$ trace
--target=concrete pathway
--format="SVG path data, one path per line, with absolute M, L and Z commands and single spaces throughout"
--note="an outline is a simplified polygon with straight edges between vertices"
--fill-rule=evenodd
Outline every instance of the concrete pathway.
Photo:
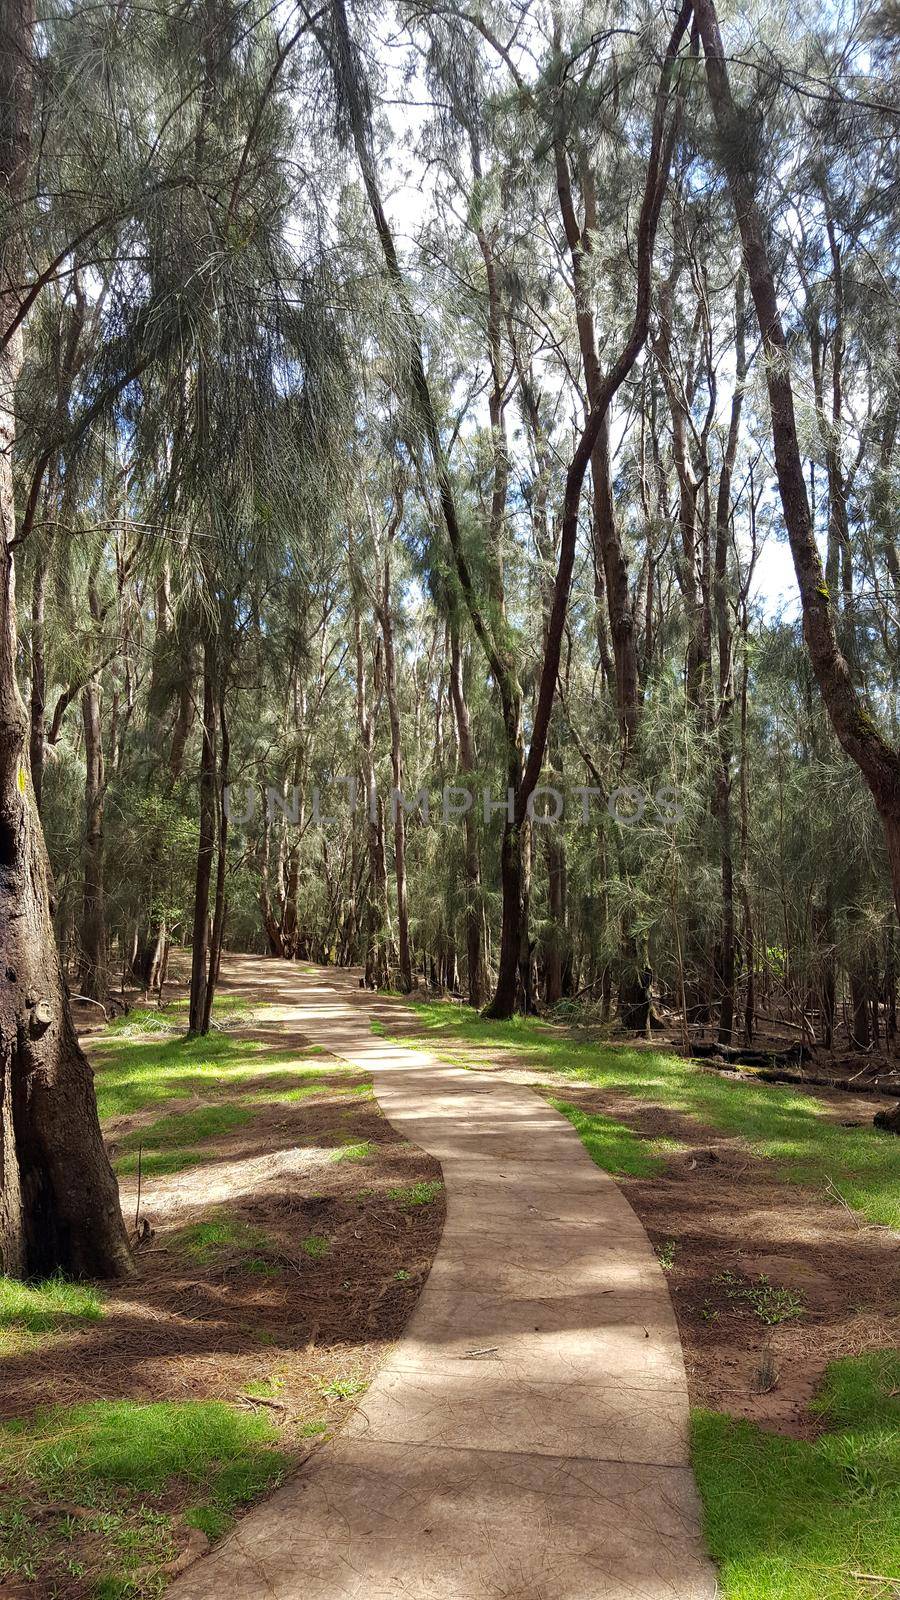
M 592 1164 L 570 1124 L 528 1089 L 460 1068 L 371 1033 L 372 1002 L 351 975 L 323 970 L 314 978 L 282 963 L 231 957 L 225 982 L 277 1004 L 277 1020 L 373 1074 L 377 1097 L 390 1122 L 443 1163 L 448 1218 L 434 1265 L 406 1331 L 342 1434 L 267 1502 L 244 1517 L 232 1535 L 169 1590 L 171 1600 L 660 1600 L 710 1600 L 717 1592 L 714 1572 L 701 1544 L 697 1495 L 688 1462 L 686 1383 L 678 1335 L 665 1279 L 643 1229 L 615 1182 Z

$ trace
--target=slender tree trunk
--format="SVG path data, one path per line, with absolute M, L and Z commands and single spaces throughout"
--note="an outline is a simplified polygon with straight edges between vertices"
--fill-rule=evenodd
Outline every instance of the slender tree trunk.
M 219 707 L 220 758 L 219 763 L 217 825 L 218 831 L 216 877 L 213 918 L 209 954 L 209 962 L 202 1021 L 202 1031 L 205 1036 L 209 1030 L 215 991 L 219 976 L 224 934 L 226 906 L 225 884 L 226 880 L 228 823 L 224 797 L 227 784 L 230 748 L 225 702 L 225 687 L 223 683 L 220 694 Z
M 271 821 L 268 814 L 264 789 L 262 795 L 262 836 L 257 857 L 258 861 L 260 886 L 258 894 L 258 899 L 269 956 L 283 958 L 284 950 L 280 930 L 272 909 L 270 879 L 271 857 Z
M 714 565 L 714 603 L 718 644 L 719 672 L 717 722 L 719 766 L 714 781 L 714 810 L 719 826 L 722 915 L 719 960 L 719 1043 L 732 1044 L 735 1007 L 735 921 L 732 800 L 732 779 L 734 719 L 733 629 L 728 597 L 728 556 L 730 533 L 732 476 L 736 459 L 747 366 L 744 327 L 744 280 L 739 276 L 735 301 L 736 371 L 729 426 L 719 480 L 716 507 L 716 531 Z
M 748 664 L 747 641 L 748 615 L 745 601 L 741 614 L 741 628 L 743 653 L 740 704 L 740 891 L 742 911 L 742 941 L 743 959 L 746 976 L 743 1035 L 747 1045 L 752 1042 L 755 1023 L 755 949 L 753 913 L 750 896 L 749 853 L 749 820 L 750 814 L 749 791 L 748 712 Z
M 694 0 L 694 13 L 703 44 L 710 100 L 721 143 L 723 160 L 743 246 L 743 256 L 763 342 L 777 480 L 801 601 L 805 637 L 817 683 L 839 742 L 864 775 L 881 818 L 896 907 L 900 915 L 900 754 L 884 739 L 856 691 L 849 664 L 840 649 L 835 626 L 834 599 L 828 590 L 812 522 L 796 424 L 789 354 L 769 252 L 766 230 L 756 197 L 753 176 L 743 163 L 742 117 L 733 101 L 714 0 Z
M 400 717 L 397 690 L 393 624 L 391 610 L 390 538 L 384 556 L 382 589 L 379 610 L 384 653 L 384 676 L 391 735 L 391 755 L 394 795 L 393 802 L 394 856 L 397 898 L 399 964 L 401 990 L 409 994 L 414 985 L 409 937 L 409 917 L 406 863 L 405 811 L 401 801 L 404 779 Z
M 90 1276 L 123 1276 L 131 1265 L 115 1180 L 101 1139 L 91 1070 L 76 1040 L 52 928 L 50 871 L 29 767 L 29 720 L 19 692 L 16 675 L 17 639 L 13 543 L 16 531 L 12 471 L 15 436 L 15 389 L 22 361 L 21 336 L 14 333 L 0 356 L 0 946 L 3 965 L 0 986 L 0 1271 L 10 1275 L 47 1274 L 57 1270 Z M 25 190 L 29 152 L 34 14 L 32 0 L 7 1 L 0 11 L 0 176 L 7 206 L 15 205 Z M 0 333 L 7 329 L 16 313 L 22 272 L 21 238 L 17 231 L 0 240 Z
M 208 640 L 204 646 L 203 669 L 203 725 L 199 789 L 199 835 L 195 885 L 191 980 L 189 1008 L 189 1031 L 191 1035 L 203 1034 L 208 978 L 209 931 L 209 905 L 216 827 L 216 711 L 213 647 Z
M 388 938 L 387 883 L 382 811 L 378 800 L 374 758 L 374 711 L 368 704 L 366 670 L 359 607 L 354 596 L 353 614 L 356 667 L 356 690 L 357 718 L 362 758 L 366 837 L 370 880 L 366 908 L 365 951 L 365 973 L 367 986 L 374 988 L 386 987 L 388 978 L 387 943 Z
M 464 816 L 465 846 L 467 983 L 469 1004 L 477 1009 L 482 1004 L 486 987 L 483 968 L 481 879 L 477 817 L 473 803 Z M 463 665 L 458 619 L 454 613 L 450 621 L 450 692 L 456 725 L 460 769 L 469 780 L 476 771 L 476 754 L 468 704 L 465 693 Z
M 84 994 L 90 998 L 104 1000 L 109 984 L 104 876 L 104 845 L 103 832 L 105 784 L 100 703 L 101 690 L 97 678 L 93 676 L 82 691 L 82 708 L 85 749 L 85 823 L 83 853 L 83 892 L 81 926 L 81 968 L 79 980 Z

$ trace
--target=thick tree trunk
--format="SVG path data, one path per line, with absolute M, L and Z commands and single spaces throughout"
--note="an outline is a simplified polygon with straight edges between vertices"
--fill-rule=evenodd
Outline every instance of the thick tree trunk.
M 89 1276 L 122 1276 L 130 1270 L 130 1257 L 115 1182 L 100 1133 L 91 1071 L 75 1036 L 53 934 L 49 867 L 28 768 L 28 723 L 15 680 L 15 628 L 12 559 L 5 548 L 0 554 L 0 912 L 0 943 L 4 961 L 0 979 L 0 1271 L 13 1275 L 42 1275 L 57 1270 Z M 4 464 L 2 487 L 4 532 L 12 523 L 9 476 Z
M 36 561 L 32 584 L 31 619 L 30 752 L 30 767 L 36 806 L 40 815 L 42 801 L 42 790 L 46 751 L 46 734 L 45 717 L 46 695 L 45 618 L 49 555 L 42 549 Z
M 12 471 L 15 436 L 15 391 L 22 355 L 20 335 L 12 335 L 0 356 L 0 951 L 0 1271 L 12 1275 L 64 1272 L 95 1276 L 125 1276 L 131 1265 L 115 1180 L 101 1139 L 91 1071 L 75 1037 L 52 928 L 50 871 L 29 768 L 29 723 L 16 680 L 17 637 L 12 542 L 16 534 Z M 26 182 L 31 105 L 31 70 L 34 19 L 31 0 L 3 7 L 0 31 L 0 172 L 7 206 L 21 196 Z M 0 333 L 9 327 L 18 303 L 14 285 L 21 281 L 21 236 L 0 238 Z
M 485 1016 L 508 1019 L 514 1013 L 518 993 L 522 956 L 522 928 L 524 891 L 521 826 L 507 820 L 504 825 L 500 862 L 501 876 L 501 934 L 498 978 L 491 1004 L 486 1009 Z
M 868 975 L 864 970 L 857 969 L 850 973 L 850 997 L 851 1001 L 850 1044 L 852 1048 L 863 1051 L 868 1050 L 872 1043 L 870 1007 L 870 985 Z

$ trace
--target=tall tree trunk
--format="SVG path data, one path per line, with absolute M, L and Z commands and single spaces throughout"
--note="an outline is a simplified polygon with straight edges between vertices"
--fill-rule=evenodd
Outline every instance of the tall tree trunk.
M 763 342 L 777 481 L 801 600 L 804 633 L 817 683 L 839 742 L 863 774 L 881 818 L 896 907 L 900 915 L 900 755 L 883 737 L 857 693 L 849 664 L 840 649 L 835 626 L 834 601 L 828 590 L 812 522 L 797 431 L 788 351 L 764 222 L 757 202 L 753 177 L 743 163 L 742 117 L 734 104 L 714 0 L 694 0 L 694 12 L 704 48 L 710 101 L 721 142 L 722 155 L 743 246 L 743 256 Z
M 204 1035 L 209 1031 L 213 1003 L 219 976 L 224 934 L 226 907 L 225 890 L 227 859 L 228 818 L 224 799 L 228 778 L 230 747 L 225 701 L 225 683 L 220 687 L 219 712 L 220 754 L 219 759 L 217 823 L 218 832 L 216 877 L 213 918 L 206 989 L 204 1000 L 202 1031 Z
M 45 719 L 46 697 L 45 618 L 47 584 L 50 558 L 48 549 L 43 545 L 36 559 L 32 583 L 31 618 L 30 752 L 30 768 L 37 809 L 41 813 L 43 780 L 46 752 L 46 730 Z
M 208 978 L 209 928 L 209 905 L 216 827 L 216 707 L 213 645 L 208 639 L 204 645 L 203 668 L 203 724 L 199 790 L 199 835 L 195 885 L 190 998 L 189 1005 L 189 1032 L 193 1035 L 203 1034 Z
M 0 1271 L 10 1275 L 47 1274 L 57 1270 L 91 1276 L 123 1276 L 132 1266 L 115 1182 L 100 1134 L 92 1074 L 75 1035 L 52 928 L 50 871 L 29 766 L 29 722 L 16 680 L 17 637 L 13 545 L 16 533 L 12 465 L 15 436 L 15 389 L 22 361 L 21 336 L 15 332 L 0 353 L 0 946 L 4 956 L 0 984 Z M 0 173 L 6 206 L 20 203 L 25 190 L 29 155 L 34 17 L 32 0 L 4 0 L 0 10 Z M 22 236 L 17 228 L 0 240 L 0 333 L 5 334 L 15 318 L 23 272 Z
M 83 892 L 81 926 L 81 967 L 79 979 L 83 993 L 90 998 L 104 1000 L 109 984 L 104 878 L 104 847 L 103 830 L 105 785 L 100 704 L 101 687 L 96 676 L 89 679 L 82 692 L 82 709 L 85 750 L 85 820 L 83 854 Z
M 467 987 L 469 1004 L 477 1009 L 482 1003 L 486 987 L 483 968 L 481 879 L 477 817 L 473 803 L 466 812 L 464 819 L 465 849 Z M 465 687 L 458 618 L 454 612 L 450 620 L 450 693 L 456 726 L 460 769 L 470 779 L 476 771 L 476 754 Z
M 732 1044 L 735 1008 L 735 929 L 732 790 L 734 700 L 733 629 L 728 594 L 728 552 L 730 539 L 731 487 L 737 450 L 747 368 L 744 328 L 744 297 L 743 278 L 739 276 L 735 300 L 736 370 L 730 418 L 717 493 L 714 568 L 714 602 L 718 647 L 719 670 L 717 723 L 719 763 L 714 782 L 714 814 L 718 818 L 722 909 L 718 967 L 719 1043 Z
M 385 690 L 387 698 L 391 738 L 391 755 L 394 795 L 393 802 L 394 854 L 397 900 L 400 985 L 405 994 L 411 992 L 414 985 L 409 937 L 409 916 L 406 863 L 405 811 L 401 801 L 404 779 L 400 716 L 397 689 L 393 625 L 391 608 L 390 533 L 384 555 L 382 583 L 379 611 L 384 653 Z
M 353 613 L 356 668 L 356 690 L 357 720 L 361 749 L 365 812 L 365 825 L 370 878 L 366 909 L 365 944 L 365 976 L 367 985 L 377 988 L 386 986 L 388 977 L 387 945 L 388 941 L 387 880 L 382 813 L 378 798 L 374 758 L 374 711 L 368 704 L 366 671 L 360 612 L 354 593 Z M 351 557 L 351 577 L 356 587 L 358 583 Z

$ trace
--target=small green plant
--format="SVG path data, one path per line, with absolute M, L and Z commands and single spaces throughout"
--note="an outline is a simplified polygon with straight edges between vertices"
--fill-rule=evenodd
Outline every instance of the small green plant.
M 771 1284 L 766 1274 L 760 1274 L 755 1282 L 746 1282 L 727 1270 L 716 1280 L 722 1284 L 729 1301 L 746 1304 L 762 1323 L 769 1327 L 802 1316 L 805 1308 L 801 1297 L 793 1291 Z
M 331 1398 L 345 1399 L 350 1398 L 365 1391 L 368 1385 L 365 1380 L 356 1376 L 350 1375 L 345 1377 L 338 1376 L 326 1384 L 319 1384 L 319 1391 L 324 1397 Z
M 663 1244 L 656 1247 L 656 1253 L 660 1264 L 664 1271 L 671 1270 L 675 1264 L 676 1242 L 674 1239 L 669 1239 Z
M 319 1260 L 328 1254 L 330 1247 L 329 1239 L 321 1235 L 311 1234 L 301 1241 L 300 1247 L 304 1254 L 314 1260 Z
M 399 1282 L 406 1282 L 410 1280 L 411 1276 L 410 1272 L 405 1269 L 400 1269 L 395 1272 L 395 1279 Z
M 388 1193 L 389 1198 L 396 1201 L 405 1208 L 412 1208 L 431 1204 L 443 1191 L 443 1182 L 436 1180 L 421 1180 L 411 1185 L 392 1188 Z

